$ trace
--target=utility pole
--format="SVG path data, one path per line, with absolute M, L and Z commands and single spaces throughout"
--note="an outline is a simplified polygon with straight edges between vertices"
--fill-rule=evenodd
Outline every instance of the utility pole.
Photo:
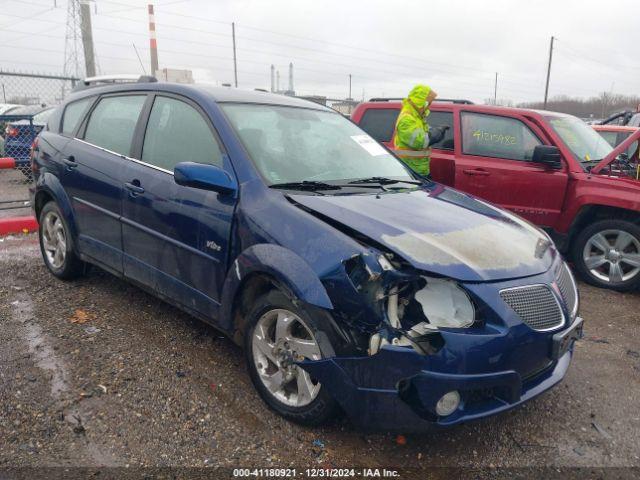
M 92 77 L 96 75 L 95 61 L 93 41 L 90 6 L 88 0 L 83 0 L 80 4 L 81 33 L 84 55 L 86 75 L 88 77 Z
M 159 69 L 157 42 L 155 26 L 155 21 L 154 8 L 153 4 L 148 4 L 149 25 L 150 43 L 150 53 L 151 75 L 156 76 Z
M 349 92 L 348 99 L 351 100 L 352 98 L 352 76 L 353 75 L 349 74 Z
M 547 106 L 550 75 L 551 68 L 552 62 L 553 51 L 554 41 L 554 36 L 551 36 L 548 65 L 546 81 L 545 93 L 544 98 L 544 108 L 545 110 Z
M 238 87 L 237 68 L 236 46 L 235 25 L 234 21 L 233 23 L 232 21 L 232 29 L 233 51 L 234 73 L 235 87 Z
M 497 89 L 498 77 L 498 73 L 497 71 L 495 75 L 494 94 L 494 106 L 497 105 Z

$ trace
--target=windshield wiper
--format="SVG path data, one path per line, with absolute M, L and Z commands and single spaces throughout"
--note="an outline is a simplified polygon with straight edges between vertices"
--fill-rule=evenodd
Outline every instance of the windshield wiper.
M 309 181 L 305 180 L 300 182 L 289 182 L 274 184 L 270 185 L 270 188 L 284 189 L 313 191 L 322 190 L 339 190 L 343 188 L 338 185 L 332 185 L 327 183 L 316 181 Z
M 367 178 L 358 179 L 348 182 L 350 184 L 363 184 L 374 183 L 382 185 L 389 185 L 399 183 L 406 183 L 410 184 L 419 185 L 423 184 L 425 182 L 414 180 L 398 180 L 385 177 L 375 176 Z

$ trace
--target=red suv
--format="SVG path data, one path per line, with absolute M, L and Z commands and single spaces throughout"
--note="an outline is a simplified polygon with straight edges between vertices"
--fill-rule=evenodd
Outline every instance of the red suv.
M 437 101 L 432 105 L 428 123 L 432 126 L 450 126 L 445 137 L 432 147 L 431 174 L 434 180 L 487 200 L 514 212 L 545 229 L 554 239 L 561 250 L 570 255 L 578 272 L 585 281 L 598 286 L 623 291 L 640 287 L 640 182 L 636 180 L 636 169 L 620 153 L 625 152 L 640 136 L 640 129 L 614 149 L 594 130 L 576 117 L 559 113 L 471 104 L 467 101 Z M 352 114 L 352 120 L 377 140 L 391 149 L 396 117 L 402 105 L 399 100 L 373 99 L 359 105 Z

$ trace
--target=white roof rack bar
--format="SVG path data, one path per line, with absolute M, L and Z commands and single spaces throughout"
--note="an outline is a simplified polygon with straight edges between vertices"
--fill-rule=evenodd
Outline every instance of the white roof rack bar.
M 86 84 L 99 83 L 114 83 L 119 81 L 128 82 L 137 82 L 141 77 L 141 75 L 133 74 L 119 74 L 115 75 L 105 75 L 89 77 L 86 78 L 82 81 Z
M 81 90 L 102 85 L 129 83 L 157 82 L 156 78 L 148 75 L 130 74 L 118 74 L 116 75 L 106 75 L 87 77 L 79 82 L 74 89 L 74 91 Z

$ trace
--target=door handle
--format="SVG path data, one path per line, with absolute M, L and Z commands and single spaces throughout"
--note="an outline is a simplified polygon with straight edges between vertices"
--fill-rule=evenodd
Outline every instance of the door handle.
M 135 181 L 125 183 L 124 186 L 130 191 L 130 195 L 132 196 L 136 196 L 144 193 L 145 189 L 144 188 L 140 186 L 140 184 L 138 180 L 133 180 Z
M 68 157 L 63 157 L 63 162 L 66 166 L 67 169 L 70 170 L 77 168 L 78 164 L 75 160 L 74 156 L 66 156 Z
M 491 173 L 487 171 L 482 169 L 464 169 L 462 173 L 473 176 L 489 176 L 490 174 Z

